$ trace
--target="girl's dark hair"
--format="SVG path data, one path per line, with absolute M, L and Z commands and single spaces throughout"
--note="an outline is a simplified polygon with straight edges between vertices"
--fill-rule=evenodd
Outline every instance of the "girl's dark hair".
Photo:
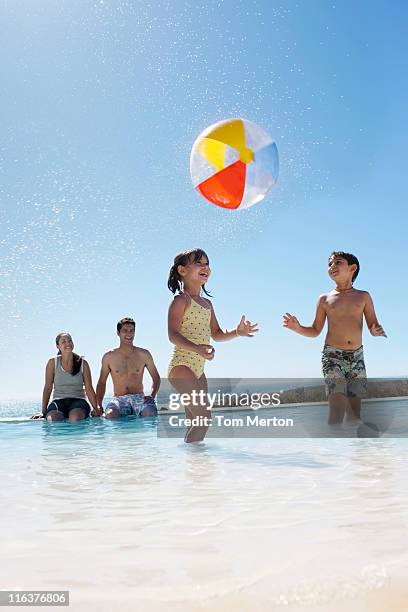
M 178 266 L 185 266 L 189 263 L 196 263 L 203 257 L 205 257 L 209 263 L 209 259 L 207 255 L 202 249 L 197 248 L 178 253 L 174 259 L 174 262 L 170 270 L 167 284 L 170 291 L 174 294 L 182 291 L 182 279 L 177 270 Z M 201 287 L 207 296 L 212 297 L 210 293 L 206 290 L 205 284 Z
M 74 376 L 80 371 L 82 364 L 82 357 L 75 353 L 73 353 L 73 366 L 72 370 L 71 375 Z M 61 337 L 67 335 L 71 337 L 71 335 L 67 332 L 62 332 L 57 335 L 55 340 L 57 348 Z M 56 353 L 60 356 L 61 352 L 58 348 L 58 353 Z

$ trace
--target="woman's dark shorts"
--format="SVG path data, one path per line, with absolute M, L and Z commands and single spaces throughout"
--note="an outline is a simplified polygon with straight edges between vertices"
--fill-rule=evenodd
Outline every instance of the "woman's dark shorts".
M 76 409 L 81 409 L 84 413 L 86 418 L 88 418 L 90 414 L 90 407 L 87 401 L 83 399 L 79 398 L 65 398 L 63 399 L 57 399 L 52 401 L 47 408 L 46 415 L 47 417 L 50 412 L 55 411 L 61 412 L 64 416 L 64 418 L 68 418 L 71 410 Z

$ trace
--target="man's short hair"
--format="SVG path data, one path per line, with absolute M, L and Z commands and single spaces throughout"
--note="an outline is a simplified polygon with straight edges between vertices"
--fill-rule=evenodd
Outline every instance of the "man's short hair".
M 352 279 L 352 283 L 356 279 L 359 273 L 360 269 L 360 265 L 358 260 L 356 256 L 350 253 L 345 252 L 341 251 L 334 251 L 329 255 L 329 260 L 333 257 L 339 257 L 346 260 L 349 266 L 350 265 L 356 264 L 356 270 L 353 275 Z
M 122 318 L 117 324 L 117 332 L 119 333 L 121 329 L 124 324 L 132 324 L 135 330 L 135 322 L 132 318 L 128 317 L 124 317 L 126 318 Z

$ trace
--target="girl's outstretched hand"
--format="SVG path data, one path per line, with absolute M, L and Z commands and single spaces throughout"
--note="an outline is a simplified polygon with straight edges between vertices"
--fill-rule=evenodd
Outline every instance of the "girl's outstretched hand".
M 197 353 L 205 359 L 207 360 L 211 360 L 214 358 L 215 352 L 215 348 L 210 345 L 204 344 L 200 344 L 198 345 L 197 346 Z
M 253 337 L 254 333 L 258 331 L 258 323 L 252 324 L 250 321 L 246 320 L 245 315 L 242 315 L 241 319 L 239 323 L 236 328 L 237 337 L 238 336 L 240 336 Z

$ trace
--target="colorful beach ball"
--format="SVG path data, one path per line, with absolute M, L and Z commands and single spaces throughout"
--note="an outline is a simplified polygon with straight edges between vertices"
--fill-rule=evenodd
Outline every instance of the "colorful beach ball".
M 263 200 L 267 193 L 277 181 L 279 168 L 279 162 L 277 146 L 269 134 L 257 125 L 247 120 L 236 118 L 222 121 L 211 126 L 201 133 L 193 145 L 190 161 L 190 173 L 195 188 L 202 196 L 215 205 L 230 209 L 240 209 L 247 208 Z

